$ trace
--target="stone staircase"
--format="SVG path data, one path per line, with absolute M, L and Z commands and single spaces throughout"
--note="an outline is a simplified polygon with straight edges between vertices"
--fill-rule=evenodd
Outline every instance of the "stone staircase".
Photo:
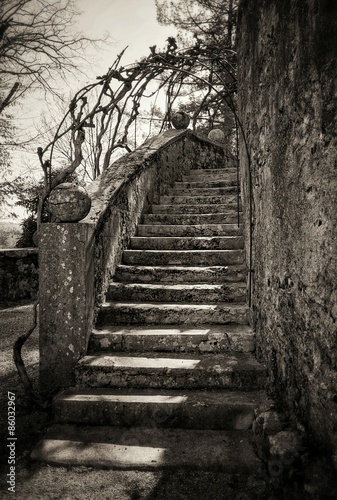
M 101 307 L 96 328 L 91 337 L 88 355 L 81 359 L 76 368 L 76 386 L 58 395 L 54 400 L 55 423 L 32 453 L 33 458 L 56 464 L 131 469 L 160 469 L 181 467 L 232 474 L 257 475 L 261 465 L 251 446 L 251 428 L 256 410 L 270 406 L 265 393 L 266 371 L 254 358 L 254 333 L 249 325 L 250 311 L 246 303 L 246 271 L 244 260 L 242 228 L 237 226 L 237 173 L 233 168 L 192 171 L 152 208 L 152 213 L 145 216 L 123 257 L 109 288 L 106 303 Z

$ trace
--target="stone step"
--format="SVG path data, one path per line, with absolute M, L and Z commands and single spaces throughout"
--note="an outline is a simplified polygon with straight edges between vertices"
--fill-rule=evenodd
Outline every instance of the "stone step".
M 243 236 L 237 236 L 195 237 L 157 237 L 153 236 L 147 237 L 138 237 L 131 237 L 129 248 L 135 250 L 207 250 L 214 249 L 224 250 L 243 249 Z
M 174 184 L 174 189 L 183 190 L 190 188 L 221 188 L 229 186 L 237 186 L 237 180 L 236 176 L 231 179 L 229 177 L 228 179 L 216 180 L 190 181 L 176 182 Z
M 228 206 L 237 206 L 237 197 L 235 194 L 219 195 L 213 194 L 215 195 L 196 195 L 198 196 L 190 195 L 191 196 L 185 195 L 165 195 L 160 197 L 160 204 L 166 205 L 173 204 L 185 205 L 202 204 L 222 204 Z
M 244 250 L 125 250 L 123 253 L 123 264 L 131 265 L 162 265 L 195 266 L 199 265 L 218 266 L 216 265 L 223 266 L 234 264 L 241 264 L 244 260 Z
M 228 213 L 228 215 L 233 216 L 233 214 L 237 214 L 237 205 L 222 205 L 215 204 L 211 205 L 152 205 L 152 213 L 155 214 L 214 214 L 220 213 L 224 214 Z M 237 215 L 236 218 L 237 221 Z
M 246 298 L 246 283 L 216 284 L 164 284 L 142 283 L 129 283 L 111 282 L 108 289 L 107 298 L 108 301 L 123 301 L 128 300 L 132 301 L 155 302 L 169 302 L 178 303 L 183 302 L 188 303 L 227 302 L 244 302 Z
M 191 169 L 187 174 L 183 176 L 183 181 L 187 182 L 191 179 L 196 181 L 200 178 L 203 180 L 224 180 L 230 178 L 237 178 L 237 167 L 229 167 L 231 168 L 213 169 Z
M 187 188 L 175 187 L 169 190 L 168 193 L 169 196 L 194 196 L 198 197 L 203 196 L 226 196 L 236 194 L 238 190 L 237 186 L 228 186 L 224 187 L 215 187 Z
M 168 326 L 156 325 L 144 326 L 140 325 L 128 326 L 108 326 L 101 329 L 94 329 L 89 342 L 89 354 L 93 354 L 101 351 L 116 352 L 180 352 L 215 353 L 228 351 L 251 352 L 255 349 L 255 334 L 249 325 L 239 325 L 229 324 L 227 325 L 203 325 L 199 326 L 177 325 Z
M 115 274 L 115 279 L 124 282 L 139 282 L 146 283 L 150 282 L 171 283 L 224 283 L 245 281 L 247 278 L 247 272 L 245 264 L 234 266 L 201 266 L 197 267 L 177 266 L 136 266 L 118 265 Z
M 126 390 L 110 389 L 89 389 L 83 390 L 74 388 L 66 391 L 55 398 L 53 402 L 53 407 L 55 422 L 68 424 L 125 427 L 177 428 L 184 429 L 234 430 L 243 431 L 250 429 L 255 416 L 254 411 L 268 408 L 268 401 L 264 391 L 252 392 L 226 391 L 206 391 L 140 390 L 130 389 Z
M 139 224 L 137 230 L 137 235 L 141 237 L 155 236 L 168 237 L 199 237 L 226 236 L 242 236 L 242 226 L 238 227 L 237 224 L 214 224 L 192 225 L 161 225 L 153 224 L 145 225 Z
M 226 324 L 230 323 L 241 324 L 249 324 L 250 320 L 250 310 L 246 304 L 238 303 L 230 303 L 224 302 L 203 304 L 183 303 L 130 302 L 107 302 L 102 305 L 98 313 L 97 326 L 101 327 L 105 325 L 136 324 L 192 324 L 196 325 L 207 324 Z
M 243 391 L 255 390 L 263 390 L 266 383 L 266 370 L 255 358 L 251 353 L 202 354 L 190 353 L 151 353 L 115 354 L 107 354 L 95 356 L 88 355 L 81 358 L 75 368 L 75 379 L 77 388 L 110 388 L 181 389 L 223 389 Z
M 124 428 L 104 426 L 81 426 L 61 424 L 54 424 L 48 431 L 46 435 L 37 445 L 31 455 L 32 460 L 44 462 L 54 465 L 65 466 L 79 466 L 108 469 L 139 470 L 179 470 L 183 469 L 222 472 L 236 474 L 259 474 L 261 463 L 253 451 L 248 431 L 228 431 L 146 428 Z
M 148 214 L 144 215 L 144 219 L 143 223 L 146 225 L 153 224 L 161 225 L 165 224 L 170 225 L 189 225 L 220 224 L 236 224 L 238 220 L 237 210 L 233 209 L 222 213 L 208 213 L 204 214 L 184 213 L 184 209 L 181 213 L 170 213 Z M 241 222 L 242 220 L 242 211 L 239 215 Z

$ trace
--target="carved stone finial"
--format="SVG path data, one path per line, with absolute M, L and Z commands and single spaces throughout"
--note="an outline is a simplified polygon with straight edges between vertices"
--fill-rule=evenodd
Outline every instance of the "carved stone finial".
M 188 114 L 184 112 L 176 112 L 172 115 L 171 119 L 171 123 L 175 129 L 186 129 L 188 126 L 190 122 L 190 118 Z
M 225 139 L 225 135 L 223 131 L 220 129 L 213 129 L 209 132 L 208 137 L 209 139 L 216 142 L 221 143 L 223 143 Z
M 63 183 L 54 188 L 49 196 L 48 205 L 48 209 L 57 220 L 61 222 L 77 222 L 81 220 L 89 213 L 91 206 L 91 199 L 84 189 L 72 183 Z

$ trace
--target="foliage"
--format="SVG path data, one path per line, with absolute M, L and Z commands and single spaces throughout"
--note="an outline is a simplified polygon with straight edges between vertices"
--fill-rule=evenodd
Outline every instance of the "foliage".
M 206 79 L 214 86 L 223 85 L 231 90 L 226 98 L 232 102 L 224 102 L 223 95 L 212 92 L 211 87 L 202 81 L 194 81 L 188 100 L 181 100 L 180 108 L 190 114 L 193 120 L 192 125 L 194 129 L 206 132 L 215 127 L 222 128 L 226 137 L 232 137 L 235 127 L 235 118 L 233 111 L 235 104 L 236 70 L 235 34 L 237 11 L 237 0 L 177 0 L 173 1 L 161 0 L 156 0 L 158 22 L 165 25 L 174 25 L 178 30 L 178 37 L 184 45 L 189 44 L 193 38 L 198 40 L 202 38 L 204 46 L 208 48 L 205 63 L 209 69 Z
M 220 49 L 228 50 L 230 48 L 234 48 L 235 42 L 235 32 L 237 9 L 237 0 L 155 0 L 157 11 L 157 19 L 160 24 L 169 25 L 173 25 L 179 30 L 181 39 L 187 34 L 191 39 L 191 36 L 202 36 L 208 44 L 217 44 Z
M 11 201 L 10 201 L 16 193 L 21 183 L 21 177 L 13 178 L 13 172 L 11 166 L 10 144 L 13 143 L 15 130 L 12 124 L 12 119 L 11 115 L 7 113 L 3 113 L 0 117 L 0 167 L 1 171 L 0 188 L 0 216 L 4 216 L 12 206 Z
M 37 223 L 39 202 L 44 190 L 43 179 L 38 183 L 30 182 L 25 182 L 22 180 L 15 194 L 17 199 L 16 205 L 24 208 L 28 213 L 28 217 L 24 219 L 20 225 L 22 230 L 21 236 L 16 243 L 16 247 L 21 248 L 34 246 L 33 240 L 33 236 L 38 227 L 38 221 Z M 45 207 L 40 217 L 42 222 L 49 222 L 49 213 Z M 72 174 L 65 178 L 64 182 L 73 182 L 77 183 L 78 180 L 76 174 Z M 54 177 L 59 173 L 55 172 L 51 175 Z
M 25 219 L 24 219 L 20 225 L 22 230 L 22 233 L 20 237 L 17 241 L 16 246 L 18 248 L 24 248 L 31 247 L 35 246 L 33 240 L 33 236 L 35 232 L 37 229 L 37 221 L 36 216 L 32 215 L 30 215 Z

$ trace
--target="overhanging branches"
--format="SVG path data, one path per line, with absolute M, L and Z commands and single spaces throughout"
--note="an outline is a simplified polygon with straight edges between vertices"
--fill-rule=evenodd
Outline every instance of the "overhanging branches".
M 45 191 L 40 205 L 40 212 L 51 190 L 77 169 L 83 162 L 83 148 L 91 140 L 90 147 L 93 152 L 92 178 L 110 165 L 112 155 L 117 148 L 131 149 L 128 142 L 130 128 L 137 118 L 142 101 L 157 94 L 159 89 L 166 89 L 168 100 L 167 109 L 162 121 L 166 124 L 169 122 L 172 105 L 185 87 L 203 96 L 193 115 L 194 126 L 199 116 L 206 108 L 212 107 L 215 111 L 226 105 L 235 114 L 235 97 L 236 87 L 235 64 L 235 54 L 230 46 L 226 52 L 212 44 L 206 44 L 197 36 L 193 46 L 179 51 L 175 38 L 168 38 L 165 51 L 157 51 L 156 45 L 150 48 L 150 54 L 136 63 L 125 66 L 121 65 L 126 48 L 117 57 L 113 64 L 105 75 L 97 77 L 96 81 L 84 87 L 75 94 L 51 141 L 43 148 L 39 148 L 38 154 L 45 178 Z M 67 139 L 72 154 L 71 161 L 55 176 L 51 179 L 51 171 L 57 158 L 57 151 L 61 141 L 64 148 L 64 137 Z M 152 89 L 155 82 L 156 88 Z

